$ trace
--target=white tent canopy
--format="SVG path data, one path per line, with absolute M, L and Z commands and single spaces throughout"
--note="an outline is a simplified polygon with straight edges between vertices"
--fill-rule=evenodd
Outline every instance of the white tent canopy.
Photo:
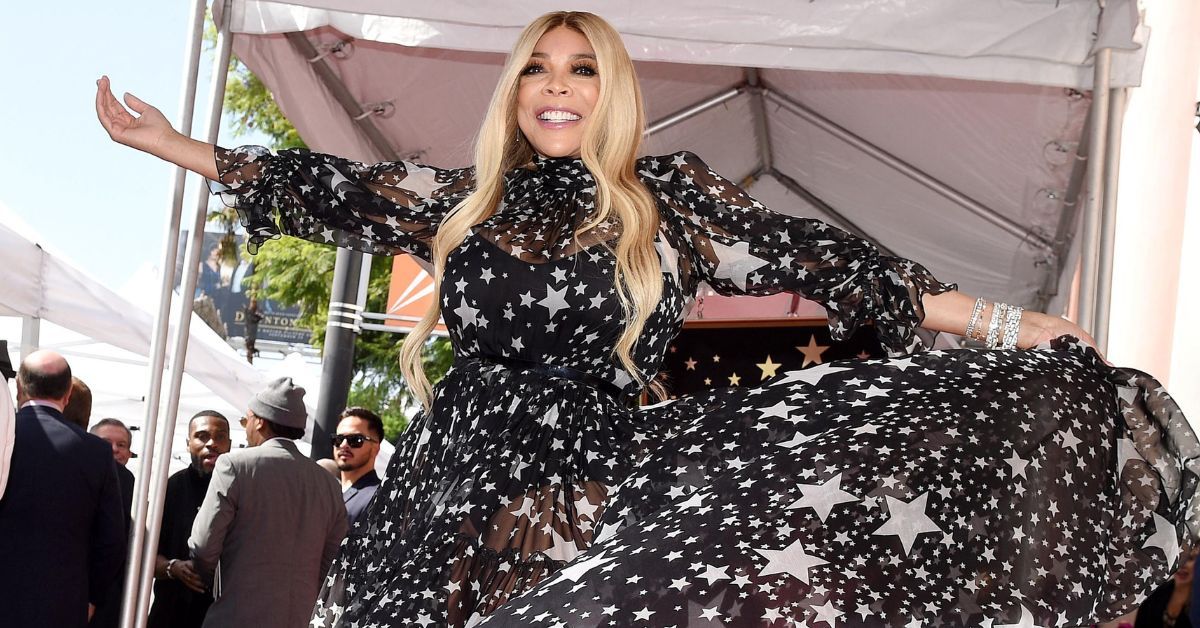
M 141 472 L 141 455 L 148 449 L 143 437 L 145 433 L 143 424 L 149 367 L 145 357 L 84 336 L 47 321 L 41 321 L 38 348 L 55 350 L 67 359 L 74 374 L 87 384 L 92 394 L 92 424 L 103 418 L 117 418 L 133 430 L 131 448 L 139 457 L 129 461 L 128 468 L 137 475 Z M 188 419 L 201 410 L 215 410 L 230 418 L 237 417 L 243 403 L 234 404 L 214 394 L 194 377 L 186 374 L 182 381 L 179 410 L 176 417 L 176 436 L 172 441 L 171 472 L 183 467 L 190 462 L 185 445 Z M 22 319 L 0 317 L 0 338 L 16 339 L 21 337 Z M 11 359 L 17 361 L 16 346 L 10 343 Z M 235 434 L 234 441 L 242 442 L 241 434 Z M 235 421 L 231 427 L 237 432 L 238 427 Z
M 771 0 L 752 2 L 693 0 L 686 3 L 614 3 L 546 0 L 482 3 L 454 0 L 432 3 L 399 3 L 388 0 L 240 0 L 232 3 L 229 17 L 231 32 L 254 35 L 307 31 L 327 26 L 355 39 L 419 48 L 507 53 L 522 28 L 537 15 L 555 10 L 587 10 L 605 16 L 621 33 L 635 60 L 766 68 L 902 74 L 1091 88 L 1092 32 L 1098 32 L 1103 46 L 1133 50 L 1141 47 L 1132 41 L 1138 20 L 1134 1 L 1111 0 L 1102 19 L 1099 3 L 1088 0 L 1034 3 L 1018 0 L 970 4 L 953 0 L 846 0 L 812 3 Z M 1123 58 L 1114 69 L 1114 86 L 1136 86 L 1141 70 L 1140 54 Z
M 75 333 L 53 339 L 52 344 L 70 343 L 78 354 L 109 362 L 113 368 L 124 369 L 123 365 L 138 365 L 139 381 L 125 382 L 123 397 L 131 397 L 135 389 L 141 389 L 135 399 L 141 399 L 148 381 L 144 364 L 139 366 L 137 357 L 149 355 L 152 315 L 106 287 L 46 248 L 39 237 L 27 228 L 18 226 L 20 222 L 12 212 L 0 204 L 0 267 L 6 269 L 5 288 L 0 294 L 0 316 L 20 317 L 47 321 Z M 197 317 L 193 316 L 185 372 L 195 380 L 188 390 L 193 395 L 199 394 L 196 384 L 207 390 L 230 408 L 241 408 L 266 382 L 265 376 L 247 363 Z M 141 403 L 135 402 L 137 414 L 120 417 L 135 425 L 140 424 L 142 417 Z M 15 348 L 15 338 L 10 338 L 10 347 Z
M 1103 17 L 1094 1 L 967 3 L 950 1 L 784 2 L 613 5 L 599 2 L 397 3 L 380 0 L 269 2 L 235 1 L 228 10 L 236 54 L 265 82 L 288 117 L 313 148 L 370 162 L 399 156 L 442 167 L 469 164 L 471 145 L 507 51 L 523 24 L 542 12 L 562 8 L 591 10 L 607 17 L 620 29 L 638 65 L 650 121 L 669 121 L 701 102 L 712 106 L 650 135 L 645 150 L 654 155 L 689 149 L 778 212 L 821 218 L 872 239 L 889 252 L 921 261 L 943 280 L 958 282 L 965 291 L 1032 307 L 1062 311 L 1068 288 L 1083 162 L 1075 159 L 1087 118 L 1093 33 L 1113 49 L 1113 85 L 1136 85 L 1141 67 L 1141 31 L 1133 2 L 1111 2 Z M 777 300 L 778 307 L 745 306 L 739 317 L 784 316 L 787 300 Z M 346 110 L 360 107 L 380 134 L 372 139 Z M 333 72 L 321 77 L 323 63 Z

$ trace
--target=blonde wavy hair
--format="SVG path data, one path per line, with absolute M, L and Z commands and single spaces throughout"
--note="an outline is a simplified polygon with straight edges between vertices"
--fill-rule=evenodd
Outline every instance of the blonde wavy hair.
M 519 131 L 515 106 L 520 78 L 541 36 L 558 27 L 571 28 L 586 37 L 595 51 L 600 86 L 597 101 L 584 131 L 580 157 L 595 180 L 595 213 L 575 231 L 576 238 L 613 217 L 621 229 L 615 249 L 615 287 L 624 311 L 624 329 L 612 352 L 623 367 L 640 385 L 648 380 L 634 363 L 632 352 L 646 321 L 662 296 L 660 264 L 654 245 L 659 218 L 654 200 L 634 172 L 645 125 L 643 102 L 633 63 L 617 31 L 599 16 L 585 12 L 551 12 L 536 19 L 523 30 L 507 60 L 478 135 L 475 151 L 476 189 L 444 218 L 432 243 L 435 283 L 433 304 L 406 339 L 400 353 L 400 368 L 412 391 L 428 411 L 433 401 L 432 387 L 422 367 L 421 350 L 441 315 L 439 294 L 447 255 L 461 244 L 472 227 L 492 216 L 504 195 L 504 173 L 533 161 L 535 152 Z

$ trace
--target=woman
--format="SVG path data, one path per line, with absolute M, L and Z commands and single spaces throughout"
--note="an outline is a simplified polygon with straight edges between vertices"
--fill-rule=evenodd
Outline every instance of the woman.
M 162 157 L 218 182 L 226 201 L 239 209 L 254 246 L 281 232 L 377 253 L 411 252 L 433 263 L 440 298 L 401 351 L 402 367 L 426 407 L 403 437 L 378 497 L 345 542 L 317 606 L 314 626 L 474 625 L 492 613 L 487 625 L 761 625 L 781 620 L 852 624 L 1065 622 L 1119 615 L 1170 573 L 1192 512 L 1197 442 L 1172 403 L 1145 374 L 1107 368 L 1092 350 L 1066 337 L 1036 351 L 932 352 L 894 360 L 832 364 L 775 378 L 760 388 L 725 390 L 635 410 L 628 404 L 654 373 L 700 281 L 728 295 L 793 291 L 826 304 L 836 338 L 870 320 L 884 345 L 898 356 L 914 348 L 914 327 L 974 335 L 996 346 L 1030 348 L 1063 336 L 1089 337 L 1066 320 L 971 299 L 914 263 L 880 255 L 870 244 L 819 222 L 773 214 L 689 153 L 637 159 L 644 120 L 637 78 L 617 33 L 596 15 L 549 13 L 526 27 L 508 60 L 480 132 L 474 168 L 445 170 L 403 162 L 367 166 L 305 151 L 225 150 L 182 137 L 151 106 L 126 95 L 133 117 L 100 81 L 96 109 L 112 139 Z M 447 323 L 458 358 L 434 392 L 419 369 L 419 349 L 440 314 Z M 1123 470 L 1108 468 L 1117 450 Z

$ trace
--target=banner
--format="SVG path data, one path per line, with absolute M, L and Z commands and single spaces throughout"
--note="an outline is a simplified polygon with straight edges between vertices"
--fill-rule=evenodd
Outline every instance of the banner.
M 386 319 L 386 325 L 395 328 L 399 332 L 407 332 L 412 330 L 428 309 L 434 296 L 434 282 L 432 277 L 411 255 L 401 254 L 394 257 L 386 314 L 393 318 Z M 432 333 L 435 335 L 446 336 L 447 332 L 444 322 L 439 321 Z
M 218 329 L 210 319 L 205 319 L 219 333 L 227 337 L 246 336 L 245 324 L 249 315 L 249 300 L 246 292 L 254 273 L 254 258 L 245 251 L 245 235 L 235 235 L 236 264 L 220 258 L 219 245 L 225 233 L 205 232 L 201 251 L 200 272 L 194 297 L 208 296 L 212 301 L 224 330 Z M 258 300 L 259 318 L 256 340 L 305 344 L 311 340 L 309 330 L 295 326 L 301 310 L 297 307 L 267 300 Z M 182 235 L 174 287 L 179 291 L 182 275 L 184 247 L 190 235 L 185 231 Z M 197 309 L 198 314 L 205 318 L 205 314 Z

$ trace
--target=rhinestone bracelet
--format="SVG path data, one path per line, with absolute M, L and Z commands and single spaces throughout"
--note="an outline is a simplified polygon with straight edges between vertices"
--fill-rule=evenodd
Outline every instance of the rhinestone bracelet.
M 1005 332 L 1003 336 L 1003 340 L 1000 348 L 1005 349 L 1012 349 L 1016 347 L 1020 329 L 1023 309 L 1017 306 L 1009 306 L 1005 323 Z
M 1005 303 L 995 302 L 988 328 L 985 345 L 989 349 L 996 349 L 1000 338 L 1001 327 L 1008 307 Z
M 966 330 L 965 336 L 969 339 L 977 339 L 975 336 L 975 331 L 980 321 L 986 302 L 982 297 L 976 299 Z

